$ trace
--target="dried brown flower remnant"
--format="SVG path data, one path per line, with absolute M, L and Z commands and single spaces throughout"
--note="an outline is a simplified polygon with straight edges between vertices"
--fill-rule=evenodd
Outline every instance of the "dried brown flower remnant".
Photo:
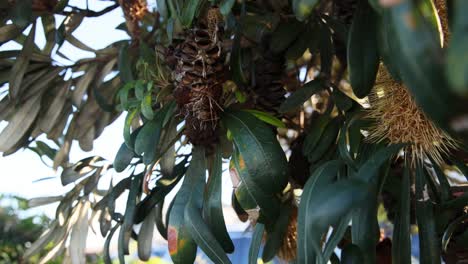
M 278 253 L 278 257 L 283 260 L 287 261 L 288 263 L 293 260 L 296 259 L 297 255 L 297 219 L 298 209 L 296 205 L 294 205 L 290 216 L 286 236 L 284 237 L 282 245 Z
M 368 117 L 375 121 L 369 132 L 369 139 L 375 142 L 379 142 L 383 140 L 388 140 L 390 144 L 405 143 L 411 144 L 405 150 L 413 162 L 417 160 L 423 160 L 429 157 L 441 164 L 443 158 L 451 149 L 455 149 L 457 145 L 454 139 L 444 131 L 437 127 L 418 107 L 416 103 L 404 85 L 395 81 L 391 76 L 385 67 L 381 64 L 377 77 L 376 83 L 369 97 L 371 106 L 368 112 Z
M 123 10 L 124 16 L 125 16 L 126 24 L 130 34 L 135 38 L 138 38 L 140 31 L 138 24 L 141 19 L 146 15 L 148 11 L 147 4 L 146 0 L 119 0 L 119 3 Z
M 217 125 L 219 118 L 219 112 L 222 111 L 221 101 L 222 91 L 222 85 L 225 80 L 224 75 L 224 55 L 222 51 L 221 39 L 222 29 L 218 27 L 217 16 L 213 15 L 217 8 L 212 11 L 208 11 L 206 20 L 200 22 L 198 26 L 187 31 L 186 39 L 181 43 L 177 45 L 171 53 L 173 58 L 167 58 L 170 60 L 175 60 L 174 78 L 176 83 L 174 94 L 181 112 L 184 117 L 186 122 L 185 126 L 186 134 L 191 142 L 196 145 L 208 145 L 216 140 L 217 129 Z

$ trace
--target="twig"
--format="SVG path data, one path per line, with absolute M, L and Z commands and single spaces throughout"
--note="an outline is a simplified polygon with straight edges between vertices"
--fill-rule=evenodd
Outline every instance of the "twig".
M 118 5 L 120 4 L 116 3 L 114 5 L 107 7 L 100 11 L 96 11 L 88 9 L 82 9 L 72 6 L 68 6 L 71 7 L 72 11 L 63 11 L 56 13 L 59 14 L 64 15 L 66 16 L 74 14 L 78 14 L 82 15 L 86 17 L 97 17 L 109 12 L 120 6 Z

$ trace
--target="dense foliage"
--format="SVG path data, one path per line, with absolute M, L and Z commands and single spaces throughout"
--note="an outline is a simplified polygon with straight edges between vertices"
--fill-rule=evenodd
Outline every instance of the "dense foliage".
M 421 263 L 456 263 L 468 259 L 467 203 L 468 81 L 468 2 L 464 0 L 267 0 L 263 1 L 207 0 L 158 0 L 151 6 L 144 0 L 109 0 L 106 8 L 99 10 L 77 8 L 64 0 L 15 0 L 0 3 L 0 44 L 12 41 L 21 44 L 22 50 L 0 50 L 0 80 L 4 96 L 0 102 L 0 119 L 9 122 L 0 135 L 0 151 L 7 156 L 22 148 L 28 148 L 52 160 L 54 168 L 60 168 L 62 185 L 71 187 L 65 195 L 37 198 L 29 202 L 35 206 L 59 201 L 55 219 L 41 237 L 26 251 L 25 258 L 38 254 L 50 243 L 56 245 L 41 261 L 46 263 L 64 249 L 73 263 L 83 263 L 89 220 L 98 219 L 101 234 L 105 237 L 104 260 L 110 264 L 109 248 L 111 237 L 118 237 L 118 260 L 124 263 L 131 239 L 137 242 L 139 259 L 150 259 L 153 234 L 156 230 L 166 239 L 173 263 L 194 263 L 197 246 L 215 263 L 231 263 L 227 255 L 235 250 L 225 225 L 221 201 L 223 161 L 228 160 L 233 185 L 232 204 L 241 221 L 251 221 L 253 237 L 246 263 L 256 263 L 259 256 L 266 262 L 277 256 L 289 263 L 411 263 L 411 226 L 417 226 Z M 130 39 L 116 42 L 103 49 L 95 50 L 72 35 L 84 20 L 111 12 L 121 8 L 125 20 L 117 29 L 127 31 Z M 71 144 L 76 141 L 84 151 L 90 151 L 103 129 L 123 112 L 126 116 L 121 146 L 113 162 L 94 156 L 78 161 L 68 161 Z M 394 226 L 392 239 L 380 239 L 376 212 L 382 203 Z M 93 58 L 70 61 L 60 49 L 64 42 L 95 54 Z M 98 188 L 101 177 L 110 171 L 127 174 L 120 182 L 112 181 L 108 189 Z M 46 42 L 41 49 L 35 42 L 38 27 L 42 27 Z M 118 197 L 126 199 L 124 212 L 115 209 Z M 170 191 L 178 192 L 172 202 L 165 198 Z M 342 248 L 341 256 L 336 256 L 336 247 Z

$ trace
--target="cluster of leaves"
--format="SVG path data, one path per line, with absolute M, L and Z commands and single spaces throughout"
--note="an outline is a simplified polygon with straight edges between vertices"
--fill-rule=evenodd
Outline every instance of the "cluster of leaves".
M 422 263 L 440 263 L 441 257 L 454 257 L 467 246 L 466 214 L 463 210 L 468 197 L 450 185 L 446 175 L 450 171 L 468 176 L 465 159 L 454 156 L 443 168 L 431 161 L 413 166 L 395 158 L 404 145 L 373 144 L 365 140 L 368 124 L 360 98 L 366 97 L 374 85 L 379 64 L 382 60 L 395 79 L 403 81 L 423 111 L 438 125 L 466 142 L 466 104 L 468 81 L 466 53 L 466 0 L 452 0 L 448 7 L 452 38 L 449 47 L 441 48 L 437 13 L 431 0 L 404 0 L 389 6 L 381 6 L 377 0 L 360 0 L 355 8 L 347 10 L 354 17 L 350 25 L 334 13 L 339 0 L 245 1 L 203 1 L 191 0 L 157 1 L 157 8 L 136 23 L 140 30 L 127 30 L 124 22 L 119 28 L 129 31 L 130 40 L 117 42 L 102 50 L 94 50 L 71 35 L 83 19 L 104 14 L 119 6 L 119 2 L 110 1 L 109 7 L 101 11 L 75 8 L 63 0 L 49 9 L 38 9 L 22 0 L 2 6 L 1 42 L 14 41 L 22 44 L 22 51 L 0 51 L 1 80 L 9 92 L 0 103 L 0 117 L 9 122 L 0 135 L 0 151 L 7 155 L 25 146 L 54 160 L 54 167 L 62 166 L 61 181 L 64 186 L 73 186 L 65 195 L 32 199 L 30 206 L 60 201 L 56 215 L 49 228 L 27 251 L 26 257 L 34 255 L 50 243 L 56 245 L 41 261 L 46 262 L 59 254 L 66 247 L 73 263 L 82 263 L 89 222 L 97 218 L 101 234 L 105 237 L 104 260 L 110 264 L 109 248 L 112 237 L 118 236 L 118 260 L 123 264 L 132 239 L 137 241 L 139 259 L 149 260 L 154 228 L 167 240 L 173 263 L 192 263 L 199 246 L 214 263 L 230 263 L 227 253 L 234 252 L 234 247 L 224 222 L 221 199 L 222 158 L 229 159 L 234 181 L 233 205 L 241 220 L 251 219 L 255 224 L 248 262 L 256 263 L 263 239 L 266 235 L 262 259 L 268 262 L 279 252 L 296 205 L 292 190 L 302 190 L 298 206 L 296 263 L 375 263 L 379 257 L 376 247 L 379 242 L 377 211 L 383 192 L 390 193 L 396 202 L 392 206 L 395 213 L 392 254 L 394 263 L 411 263 L 410 221 L 411 207 L 415 207 Z M 165 57 L 172 46 L 184 40 L 185 31 L 197 26 L 197 21 L 211 5 L 217 5 L 224 18 L 224 52 L 229 53 L 225 65 L 229 80 L 224 86 L 219 134 L 212 145 L 191 147 L 184 134 L 184 117 L 178 113 L 173 93 L 175 81 Z M 285 58 L 283 85 L 290 95 L 281 101 L 281 106 L 268 112 L 259 111 L 252 96 L 257 78 L 255 62 L 267 53 Z M 127 112 L 123 134 L 124 141 L 112 163 L 100 157 L 90 157 L 73 164 L 66 163 L 72 141 L 77 140 L 83 150 L 91 150 L 93 141 L 120 112 Z M 95 57 L 60 66 L 52 57 L 61 56 L 60 47 L 65 42 L 95 53 Z M 108 171 L 127 172 L 126 177 L 104 190 L 99 184 Z M 43 49 L 37 48 L 33 40 L 40 20 L 48 42 Z M 35 139 L 43 133 L 60 147 L 58 151 Z M 124 212 L 116 210 L 116 200 L 122 197 L 127 201 Z M 318 97 L 325 103 L 320 107 L 311 101 L 311 96 Z M 66 16 L 61 25 L 54 25 L 58 14 Z M 168 201 L 164 198 L 173 190 L 177 192 L 175 199 Z M 339 245 L 343 250 L 340 258 L 333 252 Z M 166 202 L 170 203 L 166 212 L 162 210 Z

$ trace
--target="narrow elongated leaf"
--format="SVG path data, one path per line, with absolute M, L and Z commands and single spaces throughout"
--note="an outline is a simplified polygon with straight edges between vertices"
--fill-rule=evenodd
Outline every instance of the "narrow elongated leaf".
M 11 71 L 9 82 L 9 97 L 16 100 L 21 93 L 21 85 L 25 74 L 29 64 L 30 57 L 33 51 L 36 28 L 34 24 L 23 46 L 23 48 L 19 56 L 16 60 Z
M 50 196 L 48 197 L 43 197 L 33 198 L 29 200 L 28 201 L 28 207 L 31 208 L 48 204 L 60 201 L 63 199 L 63 196 Z
M 268 233 L 267 239 L 263 250 L 262 259 L 265 263 L 271 261 L 275 256 L 282 245 L 284 240 L 284 238 L 287 233 L 290 216 L 292 212 L 292 207 L 291 203 L 284 203 L 281 208 L 279 217 L 276 220 L 272 231 Z
M 119 73 L 122 80 L 125 83 L 129 82 L 134 80 L 130 58 L 131 57 L 129 53 L 128 45 L 123 45 L 120 49 L 119 53 L 118 62 Z
M 323 132 L 331 120 L 330 116 L 323 114 L 325 115 L 321 115 L 317 118 L 312 121 L 305 139 L 302 151 L 305 156 L 306 156 L 313 151 L 320 139 L 323 133 Z
M 127 200 L 124 218 L 119 232 L 118 243 L 118 259 L 121 264 L 125 263 L 124 254 L 129 254 L 129 240 L 131 235 L 133 223 L 135 212 L 136 200 L 138 193 L 138 189 L 140 188 L 141 184 L 142 175 L 138 175 L 133 177 L 129 191 L 129 194 Z
M 80 107 L 81 107 L 84 95 L 88 89 L 91 83 L 96 77 L 97 72 L 98 68 L 97 65 L 92 65 L 94 66 L 89 67 L 85 73 L 79 80 L 76 84 L 74 91 L 73 89 L 72 97 L 72 101 L 75 106 Z
M 18 26 L 14 24 L 8 24 L 1 27 L 0 28 L 0 44 L 2 44 L 8 41 L 17 37 L 21 32 L 20 28 L 18 28 Z
M 124 141 L 128 148 L 133 149 L 134 149 L 134 140 L 132 140 L 131 133 L 131 125 L 134 118 L 138 116 L 138 109 L 134 109 L 134 110 L 128 113 L 125 120 L 123 132 Z
M 333 181 L 337 174 L 339 169 L 340 163 L 339 161 L 330 161 L 317 168 L 315 171 L 309 178 L 305 184 L 301 198 L 301 202 L 299 205 L 297 228 L 297 259 L 298 263 L 309 263 L 306 261 L 315 261 L 316 255 L 316 248 L 318 245 L 313 246 L 313 240 L 318 237 L 312 237 L 311 230 L 310 231 L 311 226 L 306 225 L 307 220 L 313 212 L 313 211 L 308 210 L 309 204 L 314 202 L 314 193 L 316 193 L 324 187 L 328 185 Z
M 375 81 L 379 63 L 379 58 L 377 40 L 377 33 L 378 17 L 376 13 L 369 4 L 367 0 L 360 0 L 357 9 L 349 34 L 347 52 L 347 56 L 350 82 L 355 95 L 360 98 L 367 96 L 373 86 Z
M 324 89 L 324 86 L 321 80 L 317 79 L 315 79 L 305 84 L 303 87 L 296 91 L 287 98 L 281 105 L 279 110 L 281 113 L 285 113 L 293 110 L 301 106 L 306 101 L 310 99 L 312 95 Z
M 124 142 L 119 149 L 114 160 L 114 168 L 117 172 L 121 172 L 126 169 L 131 162 L 134 156 L 134 153 Z
M 400 203 L 395 217 L 393 238 L 392 249 L 392 260 L 394 263 L 409 264 L 411 263 L 411 244 L 410 221 L 410 175 L 409 168 L 405 166 L 404 174 L 402 180 Z
M 32 0 L 19 0 L 15 1 L 13 6 L 10 11 L 11 18 L 14 24 L 15 24 L 19 27 L 23 28 L 27 26 L 30 22 L 33 14 L 32 9 Z
M 30 99 L 23 104 L 17 111 L 7 125 L 0 134 L 0 152 L 7 152 L 17 144 L 26 134 L 36 119 L 40 109 L 40 104 L 41 96 L 37 96 Z
M 249 252 L 248 263 L 251 264 L 257 264 L 258 255 L 260 250 L 261 244 L 262 241 L 265 228 L 264 224 L 258 222 L 255 226 L 254 231 L 252 235 L 251 246 L 250 244 Z
M 162 119 L 151 120 L 146 122 L 143 126 L 141 130 L 138 134 L 135 141 L 135 153 L 139 154 L 139 155 L 143 154 L 143 159 L 145 164 L 149 164 L 153 161 L 156 156 L 157 146 L 159 142 L 162 126 Z
M 120 225 L 115 225 L 111 230 L 105 241 L 103 249 L 103 259 L 105 264 L 112 264 L 112 261 L 109 253 L 110 243 L 112 238 L 119 226 Z
M 204 252 L 214 263 L 231 263 L 220 244 L 212 233 L 203 219 L 198 208 L 196 208 L 194 204 L 189 204 L 185 209 L 185 224 L 189 233 L 196 243 Z
M 368 159 L 360 168 L 358 173 L 358 177 L 364 181 L 368 182 L 372 181 L 380 168 L 385 162 L 393 156 L 397 154 L 405 144 L 395 144 L 379 150 Z
M 345 233 L 350 223 L 351 217 L 352 214 L 348 214 L 340 220 L 339 224 L 333 227 L 333 231 L 328 240 L 326 244 L 323 252 L 324 260 L 327 261 L 331 258 L 334 251 L 338 245 L 342 240 Z
M 251 109 L 247 109 L 249 110 L 244 110 L 252 114 L 259 119 L 268 124 L 275 126 L 275 127 L 284 128 L 286 127 L 284 123 L 281 120 L 269 113 L 257 110 Z
M 339 118 L 335 118 L 326 126 L 319 141 L 317 143 L 316 147 L 311 150 L 311 152 L 307 153 L 308 160 L 311 162 L 315 162 L 322 158 L 324 155 L 328 150 L 336 141 L 340 128 L 341 123 L 342 123 L 340 119 Z
M 221 13 L 225 16 L 229 14 L 232 8 L 236 1 L 234 0 L 223 0 L 220 5 L 220 9 Z
M 222 200 L 222 163 L 221 150 L 219 146 L 217 146 L 215 152 L 214 159 L 204 198 L 203 207 L 203 215 L 206 222 L 216 239 L 222 246 L 225 252 L 230 253 L 234 252 L 234 245 L 227 231 L 223 215 Z
M 416 211 L 416 217 L 418 225 L 419 243 L 421 263 L 437 264 L 442 262 L 441 261 L 440 249 L 438 241 L 438 236 L 436 230 L 434 213 L 434 209 L 428 193 L 428 186 L 426 182 L 426 173 L 422 165 L 418 163 L 416 169 L 415 181 L 416 193 L 416 205 L 415 203 Z
M 163 212 L 164 198 L 161 202 L 156 205 L 155 218 L 156 228 L 157 226 L 158 231 L 163 238 L 167 240 L 167 222 L 166 220 L 166 225 L 163 221 Z M 166 213 L 166 219 L 169 212 L 170 210 L 169 209 Z
M 204 149 L 201 147 L 195 147 L 192 152 L 192 159 L 189 167 L 187 171 L 182 185 L 175 198 L 174 203 L 170 211 L 168 230 L 168 243 L 169 251 L 172 261 L 177 264 L 193 263 L 196 256 L 197 245 L 188 230 L 184 217 L 186 206 L 191 206 L 200 209 L 203 200 L 203 192 L 206 174 L 205 171 L 206 167 Z
M 185 28 L 189 28 L 190 27 L 195 16 L 199 11 L 200 7 L 204 4 L 206 0 L 189 0 L 184 2 L 184 5 L 181 16 L 180 15 L 180 20 L 182 24 Z
M 138 237 L 138 256 L 140 260 L 144 261 L 148 261 L 151 255 L 154 228 L 155 224 L 156 214 L 156 209 L 155 207 L 145 219 L 142 224 Z
M 447 52 L 447 61 L 445 69 L 446 74 L 450 82 L 452 90 L 461 95 L 468 95 L 468 52 L 465 47 L 468 45 L 468 20 L 464 11 L 468 9 L 468 2 L 461 0 L 454 0 L 452 4 L 453 16 L 453 32 L 451 35 L 451 40 Z
M 88 233 L 89 226 L 88 225 L 88 211 L 90 207 L 90 201 L 82 201 L 83 205 L 80 209 L 79 218 L 78 216 L 77 224 L 73 225 L 70 237 L 70 246 L 69 250 L 72 263 L 80 264 L 84 264 L 86 259 L 85 260 L 85 255 L 86 241 Z
M 241 111 L 226 111 L 223 117 L 223 122 L 232 134 L 234 142 L 239 153 L 239 166 L 240 172 L 246 170 L 246 175 L 259 186 L 262 186 L 266 193 L 274 193 L 281 192 L 287 183 L 287 161 L 283 151 L 273 132 L 270 127 L 259 120 L 249 113 Z

